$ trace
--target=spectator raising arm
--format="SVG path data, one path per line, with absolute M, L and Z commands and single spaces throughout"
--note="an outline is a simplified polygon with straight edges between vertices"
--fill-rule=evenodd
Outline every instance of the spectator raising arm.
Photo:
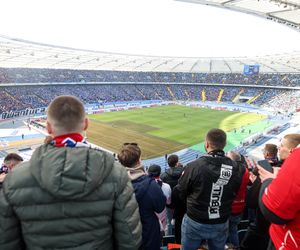
M 300 161 L 300 149 L 297 149 L 287 158 L 278 174 L 276 178 L 272 180 L 272 174 L 268 174 L 268 178 L 260 167 L 260 172 L 263 177 L 262 187 L 260 193 L 260 208 L 265 217 L 272 222 L 270 229 L 270 236 L 274 244 L 276 249 L 298 249 L 300 246 L 300 202 L 299 204 L 300 196 L 300 179 L 298 162 Z

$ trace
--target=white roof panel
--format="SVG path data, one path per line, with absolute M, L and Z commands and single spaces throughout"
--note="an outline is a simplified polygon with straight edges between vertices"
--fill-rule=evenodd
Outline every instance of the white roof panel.
M 292 53 L 285 54 L 269 55 L 257 57 L 229 57 L 225 58 L 189 57 L 176 57 L 150 56 L 117 54 L 93 51 L 73 49 L 40 44 L 0 37 L 0 67 L 11 67 L 48 68 L 102 70 L 139 71 L 170 72 L 206 72 L 239 73 L 243 72 L 244 64 L 260 64 L 260 72 L 296 72 L 300 73 L 300 51 L 296 51 Z
M 299 31 L 300 31 L 300 0 L 229 0 L 225 1 L 209 0 L 175 0 L 180 1 L 214 6 L 233 10 L 255 15 L 269 19 L 286 25 Z
M 272 13 L 271 15 L 279 18 L 285 20 L 283 19 L 290 20 L 292 22 L 299 24 L 300 24 L 300 9 L 292 11 L 284 11 L 276 13 Z
M 237 7 L 238 8 L 245 9 L 249 11 L 251 10 L 252 11 L 263 13 L 275 12 L 285 10 L 284 6 L 282 5 L 276 5 L 271 2 L 265 1 L 259 1 L 247 0 L 249 1 L 232 2 L 228 3 L 228 5 Z

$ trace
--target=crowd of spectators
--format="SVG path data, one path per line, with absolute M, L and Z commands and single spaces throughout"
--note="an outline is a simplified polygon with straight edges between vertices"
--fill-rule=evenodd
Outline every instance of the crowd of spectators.
M 210 128 L 204 139 L 205 154 L 182 166 L 177 155 L 164 156 L 170 168 L 163 174 L 159 165 L 153 165 L 146 169 L 141 159 L 141 149 L 137 142 L 125 142 L 116 156 L 89 145 L 84 135 L 89 125 L 83 103 L 74 96 L 61 96 L 54 99 L 47 108 L 47 136 L 43 144 L 37 148 L 28 162 L 20 163 L 24 160 L 16 154 L 10 154 L 5 158 L 0 171 L 0 248 L 8 250 L 23 249 L 88 249 L 161 250 L 163 235 L 167 235 L 177 248 L 169 244 L 168 249 L 180 249 L 185 250 L 210 249 L 220 250 L 229 249 L 253 250 L 298 249 L 300 244 L 300 222 L 299 193 L 300 180 L 298 163 L 300 159 L 300 134 L 285 134 L 279 145 L 265 144 L 259 161 L 245 157 L 238 152 L 232 151 L 225 153 L 227 138 L 226 132 L 217 128 Z M 170 96 L 176 96 L 176 87 L 166 86 Z M 181 88 L 181 97 L 190 95 L 190 89 Z M 33 98 L 23 99 L 31 103 Z M 13 94 L 2 93 L 7 97 Z M 238 228 L 244 228 L 245 234 Z M 157 95 L 163 94 L 158 89 Z M 162 85 L 153 85 L 157 88 Z
M 23 110 L 29 108 L 46 107 L 54 97 L 65 94 L 78 96 L 85 103 L 100 103 L 121 101 L 144 100 L 162 100 L 213 101 L 232 102 L 237 95 L 245 96 L 244 102 L 248 101 L 252 98 L 251 103 L 261 106 L 272 100 L 279 99 L 274 97 L 283 95 L 290 96 L 291 91 L 272 88 L 259 88 L 244 86 L 230 87 L 228 86 L 218 87 L 205 84 L 229 84 L 244 85 L 277 86 L 300 86 L 300 74 L 261 74 L 249 76 L 243 74 L 201 73 L 159 72 L 108 71 L 92 70 L 50 69 L 8 68 L 0 68 L 0 83 L 36 83 L 36 86 L 27 86 L 1 87 L 0 92 L 0 112 Z M 63 85 L 39 85 L 39 83 L 64 83 Z M 76 83 L 76 85 L 68 85 L 69 82 Z M 221 89 L 224 89 L 224 94 L 220 94 Z M 112 82 L 120 82 L 120 84 L 112 84 Z M 86 85 L 87 82 L 96 84 L 90 84 Z M 165 83 L 163 84 L 152 84 L 154 83 Z M 191 85 L 194 83 L 202 85 Z
M 287 90 L 275 89 L 228 87 L 216 87 L 216 86 L 172 84 L 112 84 L 86 85 L 82 84 L 70 85 L 46 85 L 24 86 L 2 87 L 0 91 L 0 113 L 10 111 L 16 111 L 31 108 L 46 107 L 52 99 L 60 95 L 72 95 L 76 96 L 86 104 L 100 104 L 109 102 L 143 100 L 172 100 L 195 101 L 203 101 L 202 91 L 205 93 L 205 101 L 218 101 L 221 89 L 225 90 L 222 95 L 220 101 L 225 102 L 232 102 L 234 98 L 239 94 L 248 98 L 243 101 L 249 100 L 249 97 L 259 97 L 251 103 L 261 105 L 267 102 L 272 98 L 282 93 L 287 92 Z
M 17 110 L 24 109 L 25 106 L 18 100 L 18 95 L 16 98 L 12 96 L 9 95 L 8 92 L 3 89 L 1 90 L 0 91 L 0 113 L 5 112 L 3 111 Z
M 81 83 L 90 82 L 160 82 L 175 83 L 205 83 L 228 84 L 251 85 L 284 86 L 300 86 L 300 74 L 279 74 L 263 73 L 256 75 L 245 75 L 241 73 L 193 73 L 171 72 L 144 72 L 122 71 L 84 70 L 58 69 L 41 69 L 19 68 L 0 68 L 0 83 L 28 83 L 77 82 Z
M 300 105 L 300 92 L 299 90 L 297 91 L 290 91 L 281 93 L 281 95 L 277 98 L 273 98 L 270 102 L 266 103 L 265 107 L 278 107 L 278 110 L 281 111 L 292 111 L 297 109 Z

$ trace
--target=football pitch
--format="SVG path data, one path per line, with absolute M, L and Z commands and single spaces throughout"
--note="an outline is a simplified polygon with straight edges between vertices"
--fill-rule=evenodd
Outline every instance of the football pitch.
M 267 121 L 264 115 L 253 113 L 243 113 L 227 111 L 223 111 L 201 108 L 176 105 L 162 106 L 105 113 L 89 115 L 90 121 L 90 125 L 87 134 L 89 141 L 110 150 L 114 152 L 118 152 L 124 142 L 135 142 L 139 144 L 142 149 L 142 158 L 147 159 L 178 151 L 179 150 L 190 147 L 196 150 L 203 152 L 203 143 L 205 135 L 210 128 L 220 128 L 224 130 L 228 133 L 228 141 L 227 150 L 240 144 L 240 141 L 253 134 L 261 131 L 271 125 Z

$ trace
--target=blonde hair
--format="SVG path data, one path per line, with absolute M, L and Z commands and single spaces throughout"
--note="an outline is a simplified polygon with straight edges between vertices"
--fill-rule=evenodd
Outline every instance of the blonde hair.
M 297 147 L 300 143 L 300 134 L 288 134 L 284 136 L 284 140 L 285 138 L 288 142 L 289 147 L 290 145 L 290 149 L 293 149 Z

